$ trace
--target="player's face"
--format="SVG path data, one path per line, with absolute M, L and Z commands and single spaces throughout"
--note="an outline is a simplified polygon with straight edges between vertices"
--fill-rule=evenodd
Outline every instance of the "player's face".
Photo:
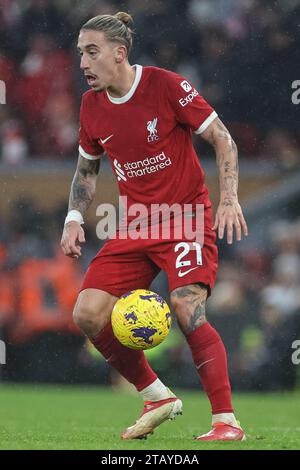
M 86 30 L 81 30 L 78 39 L 78 49 L 81 56 L 81 61 L 80 66 L 86 77 L 88 83 L 94 91 L 100 91 L 109 87 L 117 73 L 118 53 L 118 46 L 114 43 L 107 41 L 103 32 Z

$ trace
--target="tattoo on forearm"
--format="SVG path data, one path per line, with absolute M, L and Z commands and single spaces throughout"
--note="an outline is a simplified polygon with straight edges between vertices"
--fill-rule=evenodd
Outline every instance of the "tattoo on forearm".
M 219 168 L 220 188 L 223 205 L 233 205 L 233 199 L 237 197 L 238 185 L 238 174 L 239 170 L 238 165 L 238 154 L 237 147 L 226 127 L 225 127 L 220 120 L 212 129 L 209 138 L 210 143 L 213 145 L 216 151 L 217 163 Z
M 69 202 L 69 210 L 75 209 L 80 211 L 82 215 L 86 212 L 94 197 L 96 188 L 96 180 L 99 169 L 100 164 L 100 160 L 89 160 L 79 157 L 77 169 L 72 182 L 70 195 Z
M 230 163 L 229 161 L 225 161 L 224 166 L 225 173 L 229 172 L 230 170 Z

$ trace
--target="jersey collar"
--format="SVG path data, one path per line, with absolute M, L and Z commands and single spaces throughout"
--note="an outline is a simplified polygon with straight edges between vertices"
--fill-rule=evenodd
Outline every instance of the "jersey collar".
M 136 65 L 132 66 L 136 68 L 136 72 L 134 81 L 132 86 L 126 95 L 123 96 L 118 98 L 114 97 L 113 97 L 106 91 L 109 101 L 115 104 L 121 104 L 126 102 L 130 100 L 130 99 L 134 94 L 138 86 L 141 79 L 142 73 L 142 66 L 137 64 Z

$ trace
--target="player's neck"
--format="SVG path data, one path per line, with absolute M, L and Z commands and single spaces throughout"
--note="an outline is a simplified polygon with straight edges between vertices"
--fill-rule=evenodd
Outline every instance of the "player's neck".
M 135 67 L 132 67 L 129 63 L 125 63 L 120 70 L 120 71 L 114 80 L 110 87 L 107 88 L 108 93 L 113 97 L 119 98 L 126 95 L 129 91 L 134 83 L 136 71 Z

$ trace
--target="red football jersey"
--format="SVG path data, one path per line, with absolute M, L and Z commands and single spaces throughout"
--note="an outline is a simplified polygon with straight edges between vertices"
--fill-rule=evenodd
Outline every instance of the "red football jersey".
M 133 203 L 155 204 L 191 203 L 195 201 L 206 202 L 207 194 L 204 185 L 204 175 L 192 142 L 192 133 L 201 134 L 218 115 L 189 82 L 177 74 L 160 68 L 136 66 L 136 74 L 134 82 L 128 93 L 120 98 L 111 97 L 106 91 L 98 92 L 90 90 L 83 95 L 80 114 L 80 140 L 79 151 L 82 156 L 89 159 L 98 159 L 105 150 L 118 180 L 120 194 L 127 196 L 128 207 Z

